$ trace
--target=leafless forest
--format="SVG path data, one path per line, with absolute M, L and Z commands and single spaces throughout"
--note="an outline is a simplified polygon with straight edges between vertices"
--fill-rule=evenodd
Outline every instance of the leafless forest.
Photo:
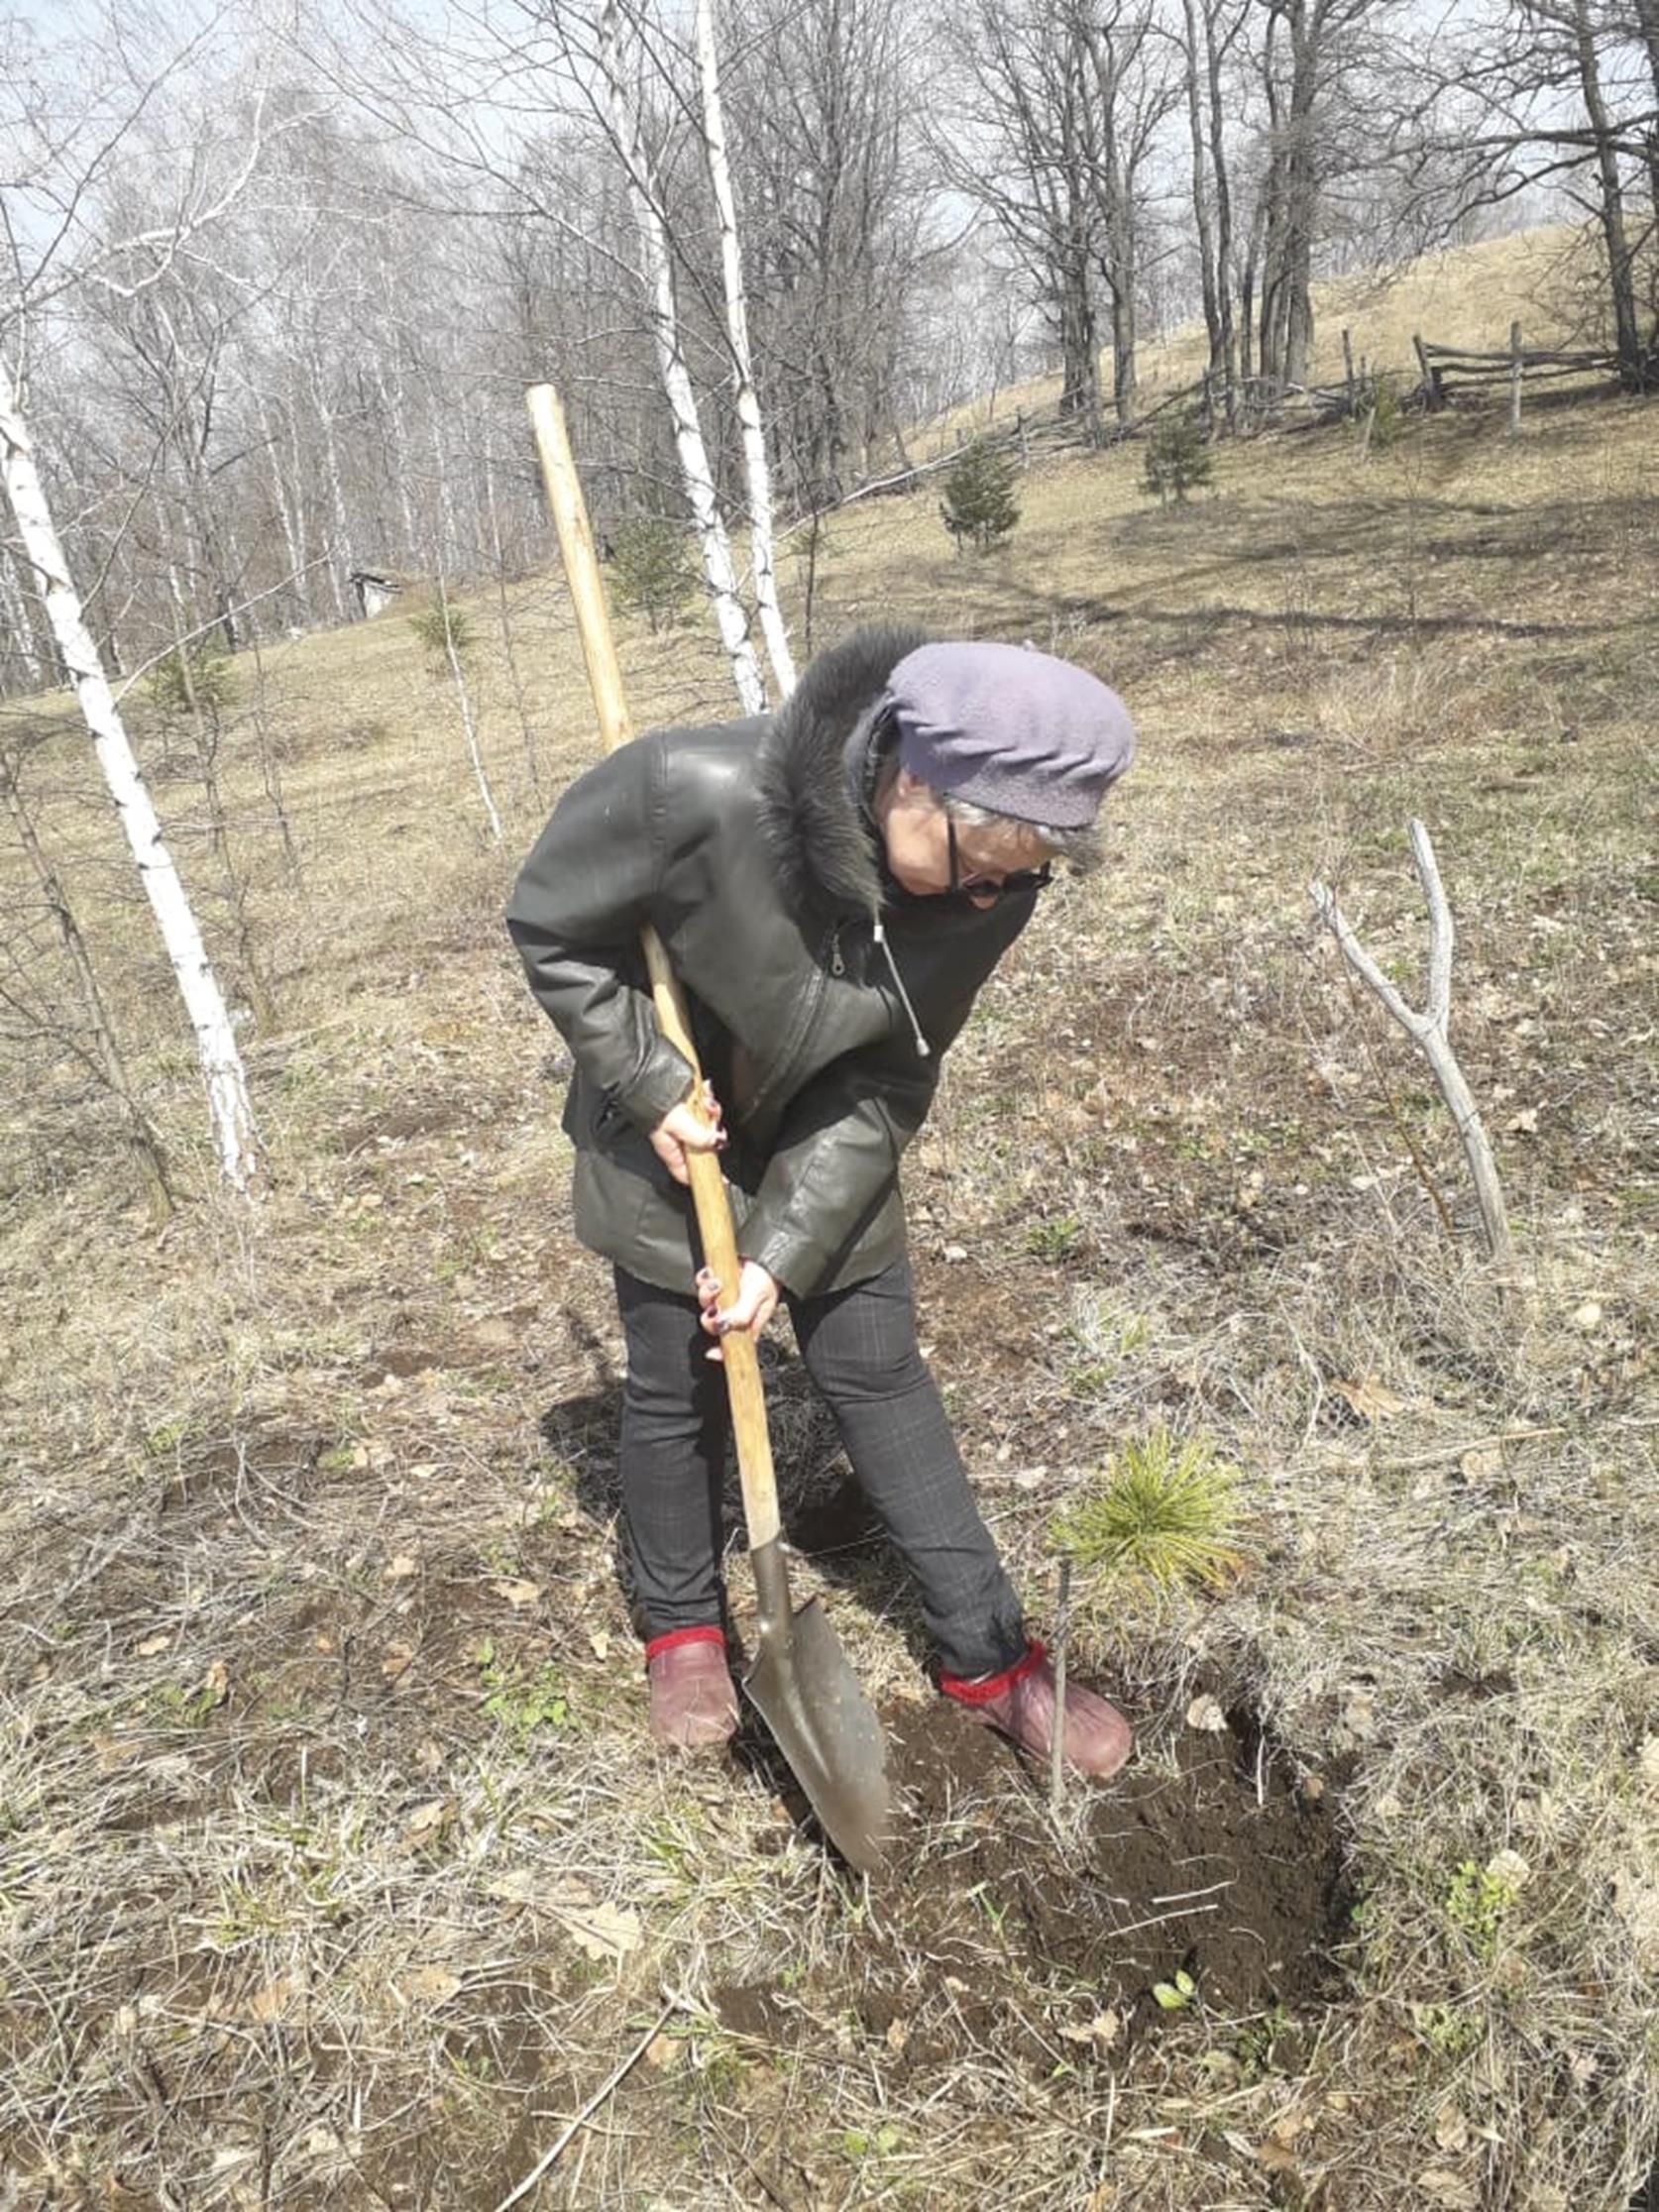
M 721 488 L 736 489 L 740 442 L 690 11 L 542 3 L 304 6 L 44 8 L 6 22 L 0 153 L 7 229 L 0 333 L 94 633 L 116 676 L 214 626 L 226 646 L 352 614 L 356 570 L 468 580 L 522 572 L 541 539 L 520 414 L 523 386 L 547 378 L 567 392 L 601 529 L 635 511 L 685 513 L 640 239 L 641 198 L 667 237 L 677 334 Z M 1177 322 L 1202 317 L 1218 395 L 1306 381 L 1316 279 L 1518 222 L 1576 213 L 1594 222 L 1600 268 L 1586 279 L 1581 321 L 1634 388 L 1653 374 L 1659 27 L 1652 0 L 1472 0 L 1442 16 L 1393 0 L 956 0 L 941 14 L 899 0 L 737 0 L 715 21 L 758 395 L 782 513 L 820 510 L 901 458 L 910 426 L 1043 367 L 1061 371 L 1059 406 L 1086 439 L 1136 417 L 1140 349 Z M 0 685 L 13 694 L 50 684 L 57 657 L 14 539 L 0 560 Z

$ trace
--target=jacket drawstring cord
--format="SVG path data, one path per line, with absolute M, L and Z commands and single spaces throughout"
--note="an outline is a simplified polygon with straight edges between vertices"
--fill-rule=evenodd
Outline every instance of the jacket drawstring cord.
M 873 940 L 882 952 L 905 1012 L 911 1023 L 918 1056 L 925 1058 L 930 1056 L 931 1048 L 923 1032 L 888 942 L 882 921 L 878 918 L 873 921 Z

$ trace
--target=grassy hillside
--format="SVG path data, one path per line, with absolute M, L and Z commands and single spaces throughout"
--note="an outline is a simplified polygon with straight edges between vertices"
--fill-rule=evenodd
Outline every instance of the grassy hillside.
M 1313 286 L 1315 333 L 1309 376 L 1315 384 L 1340 384 L 1344 374 L 1342 331 L 1348 329 L 1356 365 L 1393 373 L 1407 387 L 1420 378 L 1412 340 L 1489 352 L 1507 349 L 1511 322 L 1519 319 L 1529 348 L 1592 343 L 1584 322 L 1597 294 L 1597 241 L 1587 229 L 1557 224 L 1429 254 L 1394 268 L 1366 272 Z M 1141 347 L 1138 367 L 1145 402 L 1200 380 L 1209 354 L 1202 323 L 1191 323 Z M 1060 393 L 1057 377 L 1022 381 L 988 400 L 957 409 L 937 427 L 949 439 L 967 425 L 1052 408 Z M 1102 368 L 1103 388 L 1110 394 L 1110 352 Z
M 1652 703 L 1659 674 L 1659 414 L 1626 400 L 1537 414 L 1513 443 L 1494 418 L 1436 418 L 1362 463 L 1342 431 L 1221 450 L 1213 493 L 1163 513 L 1142 498 L 1133 452 L 1042 467 L 1005 554 L 956 559 L 929 496 L 850 508 L 820 549 L 816 642 L 887 613 L 1069 653 L 1122 688 L 1142 726 L 1142 759 L 1113 799 L 1104 873 L 1051 891 L 958 1046 L 908 1173 L 925 1330 L 977 1485 L 1041 1627 L 1052 1603 L 1055 1515 L 1098 1493 L 1112 1456 L 1165 1424 L 1240 1472 L 1244 1572 L 1218 1593 L 1161 1598 L 1079 1574 L 1073 1665 L 1121 1693 L 1142 1728 L 1136 1767 L 1050 1820 L 1040 1782 L 930 1698 L 910 1596 L 859 1514 L 783 1336 L 769 1377 L 787 1520 L 890 1734 L 904 1817 L 898 1866 L 864 1891 L 829 1866 L 758 1734 L 727 1764 L 655 1760 L 616 1549 L 612 1436 L 620 1355 L 604 1272 L 569 1237 L 559 1044 L 527 998 L 498 920 L 519 854 L 594 740 L 558 577 L 471 605 L 480 730 L 507 840 L 488 842 L 452 698 L 397 615 L 239 661 L 223 769 L 274 1019 L 245 1033 L 272 1186 L 251 1210 L 214 1192 L 188 1036 L 78 741 L 55 702 L 32 711 L 26 775 L 186 1195 L 161 1230 L 74 1055 L 12 1021 L 5 1040 L 0 1667 L 0 2158 L 20 2204 L 492 2207 L 562 2142 L 529 2203 L 578 2207 L 851 2206 L 1625 2212 L 1659 2151 L 1659 1648 L 1655 1644 Z M 1478 1263 L 1458 1144 L 1418 1062 L 1311 926 L 1306 883 L 1323 876 L 1401 988 L 1419 990 L 1426 928 L 1403 841 L 1410 816 L 1430 825 L 1459 926 L 1453 1032 L 1496 1144 L 1522 1259 L 1506 1285 Z M 637 719 L 727 712 L 728 686 L 704 635 L 623 636 Z M 226 968 L 235 955 L 182 741 L 139 712 L 160 803 Z M 254 741 L 258 709 L 293 834 L 286 859 Z M 1150 1992 L 1180 1969 L 1194 1994 L 1167 2010 Z M 42 954 L 31 1005 L 64 1000 Z

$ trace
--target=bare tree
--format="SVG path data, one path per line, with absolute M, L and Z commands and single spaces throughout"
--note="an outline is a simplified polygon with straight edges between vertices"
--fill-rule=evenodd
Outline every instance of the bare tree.
M 1114 362 L 1114 401 L 1120 424 L 1132 420 L 1137 381 L 1136 352 L 1145 215 L 1143 175 L 1162 123 L 1181 95 L 1161 43 L 1153 41 L 1154 16 L 1149 0 L 1069 0 L 1057 10 L 1035 0 L 981 0 L 958 40 L 966 136 L 939 149 L 960 189 L 979 201 L 1042 283 L 1056 329 L 1061 361 L 1061 412 L 1080 417 L 1093 440 L 1102 435 L 1098 365 L 1100 308 L 1108 311 Z
M 165 1147 L 131 1074 L 84 935 L 59 872 L 47 853 L 21 780 L 19 746 L 0 741 L 0 795 L 29 864 L 76 988 L 86 1042 L 71 1029 L 55 1023 L 40 1024 L 80 1058 L 118 1105 L 127 1142 L 143 1172 L 155 1216 L 166 1220 L 175 1203 Z M 15 1012 L 22 1011 L 19 992 L 0 986 L 0 994 Z M 15 931 L 7 953 L 17 955 Z
M 177 193 L 166 216 L 118 241 L 88 225 L 110 154 L 180 62 L 177 49 L 132 73 L 133 50 L 118 44 L 79 54 L 70 74 L 80 94 L 67 129 L 56 130 L 52 119 L 63 112 L 36 79 L 15 86 L 4 120 L 6 236 L 10 254 L 9 286 L 0 299 L 0 471 L 22 547 L 175 975 L 197 1043 L 220 1166 L 235 1188 L 246 1192 L 259 1174 L 260 1151 L 243 1068 L 229 1013 L 84 617 L 37 460 L 13 363 L 26 362 L 36 323 L 79 285 L 113 296 L 136 292 L 165 274 L 172 259 L 194 246 L 233 204 L 257 168 L 264 123 L 257 103 L 238 117 L 237 140 L 198 143 L 177 176 Z M 94 99 L 84 79 L 92 61 L 110 63 L 100 97 Z
M 0 471 L 26 553 L 38 575 L 56 643 L 71 677 L 111 797 L 152 908 L 195 1034 L 221 1170 L 236 1189 L 247 1192 L 260 1170 L 260 1149 L 241 1059 L 227 1007 L 83 616 L 34 460 L 32 441 L 20 410 L 10 368 L 0 355 Z
M 798 505 L 823 506 L 870 472 L 877 448 L 898 430 L 897 384 L 917 283 L 931 253 L 930 225 L 918 161 L 923 140 L 917 120 L 928 96 L 903 0 L 832 0 L 805 9 L 788 0 L 732 0 L 726 75 L 755 339 L 757 382 L 789 492 Z
M 784 697 L 793 691 L 797 677 L 778 601 L 773 553 L 773 515 L 769 465 L 750 352 L 740 237 L 728 156 L 711 0 L 697 0 L 696 19 L 704 145 L 719 221 L 726 327 L 731 353 L 736 407 L 741 430 L 749 507 L 751 553 L 756 608 L 776 684 Z
M 598 55 L 617 150 L 624 165 L 643 260 L 642 273 L 664 393 L 672 415 L 682 476 L 698 532 L 712 604 L 744 713 L 760 713 L 766 704 L 765 690 L 731 561 L 729 540 L 703 432 L 693 382 L 683 347 L 669 227 L 665 220 L 658 176 L 645 143 L 640 103 L 624 46 L 621 15 L 616 0 L 608 0 L 601 22 Z
M 1225 66 L 1246 22 L 1249 0 L 1182 0 L 1184 37 L 1183 69 L 1188 122 L 1194 235 L 1199 264 L 1200 293 L 1209 347 L 1209 371 L 1223 390 L 1229 420 L 1234 416 L 1239 363 L 1235 321 L 1234 197 L 1227 130 Z
M 1475 1189 L 1489 1258 L 1505 1265 L 1513 1259 L 1513 1247 L 1497 1172 L 1479 1109 L 1449 1038 L 1454 925 L 1427 829 L 1415 819 L 1409 826 L 1409 842 L 1430 919 L 1426 1003 L 1420 1011 L 1412 1008 L 1360 942 L 1330 888 L 1318 881 L 1309 887 L 1317 918 L 1330 930 L 1351 969 L 1423 1051 L 1457 1129 Z

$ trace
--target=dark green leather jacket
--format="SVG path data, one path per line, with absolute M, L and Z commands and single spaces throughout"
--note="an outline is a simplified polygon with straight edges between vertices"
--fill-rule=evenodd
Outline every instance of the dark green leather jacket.
M 636 940 L 642 924 L 654 924 L 687 994 L 699 1050 L 723 1108 L 731 1144 L 722 1157 L 743 1257 L 763 1265 L 790 1292 L 807 1295 L 843 1287 L 890 1266 L 906 1249 L 898 1161 L 932 1104 L 942 1052 L 964 1024 L 977 991 L 1033 912 L 1035 893 L 980 910 L 959 899 L 917 899 L 883 888 L 879 840 L 861 804 L 868 734 L 893 665 L 923 640 L 921 632 L 865 630 L 817 660 L 780 713 L 717 727 L 658 730 L 623 747 L 568 788 L 518 879 L 506 917 L 534 992 L 567 1043 L 575 1065 L 563 1122 L 576 1147 L 575 1227 L 584 1245 L 653 1284 L 690 1292 L 698 1252 L 690 1195 L 666 1173 L 644 1135 L 689 1092 L 689 1068 L 657 1029 Z

